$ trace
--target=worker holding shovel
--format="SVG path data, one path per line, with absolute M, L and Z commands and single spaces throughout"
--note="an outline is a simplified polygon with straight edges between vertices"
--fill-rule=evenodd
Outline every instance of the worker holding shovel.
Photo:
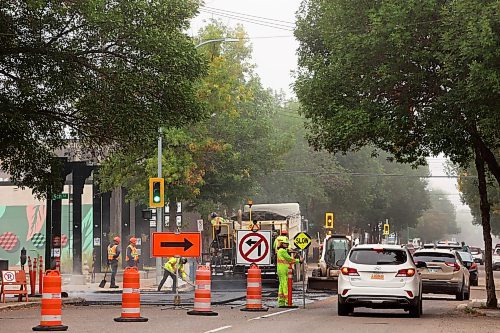
M 164 274 L 162 279 L 158 287 L 159 292 L 170 275 L 173 281 L 172 290 L 175 294 L 177 290 L 177 272 L 180 273 L 181 279 L 191 285 L 193 284 L 189 282 L 187 278 L 187 274 L 185 273 L 184 266 L 187 262 L 187 258 L 177 257 L 172 257 L 165 263 L 164 268 Z

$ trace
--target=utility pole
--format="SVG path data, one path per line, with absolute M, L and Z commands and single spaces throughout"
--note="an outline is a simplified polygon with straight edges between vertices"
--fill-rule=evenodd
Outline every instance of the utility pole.
M 159 130 L 158 145 L 158 178 L 162 178 L 162 129 L 160 126 Z M 162 232 L 163 230 L 164 217 L 163 214 L 163 207 L 156 207 L 156 232 Z M 156 270 L 156 283 L 159 284 L 161 280 L 162 276 L 162 258 L 157 257 L 155 262 Z

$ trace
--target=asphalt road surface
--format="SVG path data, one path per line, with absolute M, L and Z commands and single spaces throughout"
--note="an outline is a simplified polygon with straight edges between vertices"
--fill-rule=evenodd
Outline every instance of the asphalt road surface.
M 112 320 L 120 314 L 120 306 L 64 306 L 63 311 L 63 323 L 69 326 L 69 332 L 113 333 L 140 332 L 160 332 L 205 333 L 220 332 L 224 333 L 239 332 L 243 333 L 254 332 L 290 332 L 294 331 L 319 332 L 334 332 L 345 331 L 350 333 L 361 332 L 375 333 L 380 332 L 475 332 L 500 332 L 500 317 L 480 316 L 458 312 L 455 307 L 463 302 L 457 301 L 451 296 L 428 296 L 424 300 L 424 315 L 418 319 L 410 318 L 403 310 L 382 310 L 356 309 L 352 316 L 344 317 L 337 317 L 337 297 L 333 296 L 307 304 L 306 309 L 271 309 L 267 312 L 260 313 L 242 312 L 238 306 L 228 305 L 213 307 L 214 311 L 218 312 L 218 317 L 189 316 L 184 309 L 163 309 L 159 306 L 142 306 L 141 315 L 150 319 L 147 323 L 117 323 Z M 31 332 L 33 326 L 38 325 L 40 317 L 39 308 L 28 308 L 0 312 L 0 332 Z M 485 298 L 485 292 L 481 290 L 472 290 L 472 298 Z

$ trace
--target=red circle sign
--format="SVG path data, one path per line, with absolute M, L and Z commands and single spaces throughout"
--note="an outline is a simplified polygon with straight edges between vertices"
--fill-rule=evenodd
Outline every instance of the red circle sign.
M 257 233 L 248 233 L 243 237 L 239 243 L 239 252 L 242 258 L 247 261 L 254 263 L 257 263 L 265 259 L 268 253 L 269 249 L 269 244 L 265 236 L 261 234 Z M 264 243 L 265 249 L 260 253 L 262 254 L 255 259 L 251 259 L 250 256 L 254 251 L 260 249 L 261 243 Z M 250 249 L 244 252 L 243 249 L 243 244 L 248 243 L 246 242 L 250 242 Z M 255 236 L 258 238 L 254 242 L 249 238 Z

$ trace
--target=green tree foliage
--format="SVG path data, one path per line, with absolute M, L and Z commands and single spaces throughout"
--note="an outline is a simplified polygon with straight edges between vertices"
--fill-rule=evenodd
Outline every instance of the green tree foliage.
M 435 242 L 444 239 L 445 236 L 459 233 L 456 221 L 456 215 L 455 208 L 449 199 L 442 193 L 438 191 L 433 191 L 431 197 L 431 206 L 419 220 L 416 229 L 416 237 L 419 237 L 425 243 Z
M 203 214 L 216 210 L 223 210 L 238 204 L 242 197 L 248 196 L 258 176 L 273 169 L 280 161 L 279 157 L 286 147 L 278 132 L 273 128 L 270 117 L 279 106 L 279 98 L 261 86 L 259 79 L 254 73 L 250 58 L 251 50 L 244 38 L 245 34 L 242 28 L 230 29 L 215 21 L 201 31 L 198 38 L 201 42 L 228 36 L 240 37 L 240 42 L 206 44 L 198 49 L 209 62 L 207 74 L 200 83 L 198 91 L 199 100 L 206 105 L 207 115 L 202 121 L 174 129 L 168 128 L 164 131 L 163 168 L 163 176 L 166 182 L 165 196 L 168 201 L 188 201 L 187 209 L 194 209 Z M 156 175 L 156 144 L 152 142 L 147 146 L 140 144 L 123 154 L 111 156 L 101 168 L 101 182 L 103 190 L 109 190 L 117 186 L 125 186 L 128 190 L 128 197 L 142 203 L 147 203 L 147 178 Z
M 462 202 L 470 207 L 471 213 L 473 217 L 473 224 L 481 225 L 481 217 L 480 202 L 478 194 L 478 185 L 477 172 L 472 164 L 469 168 L 466 169 L 455 167 L 455 173 L 459 174 L 458 186 L 461 196 Z M 489 174 L 487 180 L 488 199 L 491 205 L 490 207 L 491 221 L 491 232 L 498 237 L 500 236 L 500 188 L 491 174 Z
M 66 146 L 71 138 L 78 140 L 79 146 L 94 150 L 104 147 L 107 154 L 112 151 L 122 151 L 135 144 L 149 142 L 156 136 L 158 125 L 179 126 L 200 118 L 201 109 L 195 98 L 196 87 L 194 83 L 203 71 L 203 62 L 193 47 L 192 41 L 184 32 L 199 6 L 198 0 L 51 1 L 18 0 L 0 2 L 0 168 L 9 173 L 15 184 L 32 187 L 36 193 L 43 193 L 58 173 L 57 166 L 53 160 L 55 149 Z
M 381 221 L 390 220 L 393 232 L 401 232 L 417 224 L 417 220 L 429 204 L 426 182 L 416 176 L 427 176 L 428 168 L 413 169 L 408 166 L 389 161 L 389 155 L 380 151 L 375 156 L 373 149 L 364 148 L 360 152 L 333 155 L 323 151 L 314 151 L 305 140 L 306 131 L 303 125 L 304 119 L 299 117 L 297 102 L 289 102 L 283 111 L 277 113 L 275 122 L 280 130 L 290 135 L 289 142 L 291 149 L 283 158 L 283 169 L 263 177 L 259 181 L 260 187 L 255 198 L 257 202 L 299 202 L 303 215 L 307 216 L 312 226 L 312 232 L 321 231 L 324 224 L 324 212 L 334 211 L 336 231 L 346 233 L 352 229 L 370 231 Z
M 300 42 L 299 53 L 299 72 L 295 88 L 306 117 L 310 120 L 310 141 L 316 147 L 335 152 L 349 150 L 371 145 L 392 153 L 398 161 L 420 164 L 431 154 L 437 155 L 442 152 L 454 162 L 465 168 L 474 158 L 478 175 L 478 186 L 480 191 L 483 232 L 485 243 L 488 298 L 488 306 L 495 307 L 497 303 L 491 267 L 491 240 L 488 203 L 485 179 L 485 164 L 500 185 L 500 166 L 493 152 L 500 147 L 499 129 L 500 89 L 498 45 L 500 37 L 500 4 L 497 0 L 417 1 L 399 1 L 393 0 L 352 2 L 343 0 L 305 0 L 299 12 L 296 35 Z

